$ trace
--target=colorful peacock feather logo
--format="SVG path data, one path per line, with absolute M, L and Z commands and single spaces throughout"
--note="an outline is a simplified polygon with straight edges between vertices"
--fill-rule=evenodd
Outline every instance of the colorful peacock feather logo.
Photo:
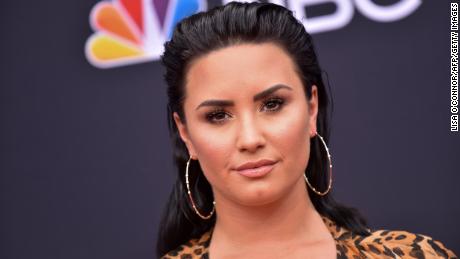
M 109 68 L 150 61 L 158 60 L 163 51 L 163 43 L 170 38 L 176 23 L 185 17 L 206 9 L 206 1 L 201 0 L 113 0 L 100 2 L 93 7 L 90 16 L 90 23 L 95 33 L 87 39 L 85 48 L 86 56 L 89 62 L 96 67 L 101 68 Z

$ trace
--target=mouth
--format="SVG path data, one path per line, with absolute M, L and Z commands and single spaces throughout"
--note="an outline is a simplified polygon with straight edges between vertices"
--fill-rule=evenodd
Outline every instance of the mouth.
M 246 177 L 253 178 L 261 177 L 266 175 L 271 172 L 277 163 L 278 162 L 267 160 L 263 160 L 253 163 L 247 163 L 239 167 L 235 170 L 237 173 Z

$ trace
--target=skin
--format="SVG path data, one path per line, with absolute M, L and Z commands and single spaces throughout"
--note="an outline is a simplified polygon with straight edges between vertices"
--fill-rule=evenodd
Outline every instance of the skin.
M 283 49 L 272 43 L 235 45 L 214 51 L 193 61 L 186 75 L 184 110 L 187 123 L 183 124 L 177 113 L 173 115 L 181 137 L 193 159 L 198 160 L 205 176 L 211 185 L 216 203 L 216 223 L 208 252 L 211 258 L 282 258 L 289 254 L 289 258 L 336 258 L 336 253 L 334 240 L 310 200 L 303 175 L 308 162 L 310 151 L 310 138 L 315 136 L 318 107 L 317 88 L 313 85 L 311 99 L 307 100 L 300 78 L 296 71 L 294 62 Z M 250 178 L 236 173 L 235 168 L 249 161 L 257 161 L 261 159 L 269 159 L 277 162 L 270 173 L 260 178 Z M 202 102 L 213 99 L 234 101 L 232 106 L 202 106 L 197 108 Z M 284 85 L 270 95 L 254 102 L 253 96 L 276 85 Z M 219 112 L 210 116 L 215 109 Z M 206 215 L 210 212 L 201 211 Z

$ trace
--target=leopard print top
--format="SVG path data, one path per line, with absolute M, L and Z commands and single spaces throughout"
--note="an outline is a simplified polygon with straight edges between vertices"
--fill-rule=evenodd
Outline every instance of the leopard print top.
M 344 228 L 337 226 L 333 221 L 323 215 L 322 218 L 336 242 L 337 259 L 348 258 L 358 259 L 363 258 L 450 258 L 459 258 L 450 250 L 446 249 L 442 243 L 434 240 L 428 236 L 412 233 L 405 231 L 397 231 L 381 230 L 371 231 L 371 236 L 363 236 L 357 235 Z M 209 259 L 208 250 L 212 233 L 212 228 L 199 238 L 193 239 L 164 255 L 162 259 L 190 259 L 194 258 Z

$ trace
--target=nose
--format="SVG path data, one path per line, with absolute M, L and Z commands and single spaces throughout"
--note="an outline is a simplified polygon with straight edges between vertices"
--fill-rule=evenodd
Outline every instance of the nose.
M 246 151 L 251 153 L 256 152 L 258 148 L 264 147 L 266 141 L 262 131 L 263 130 L 262 125 L 255 120 L 251 115 L 247 115 L 239 121 L 238 125 L 237 134 L 237 148 L 242 152 Z

